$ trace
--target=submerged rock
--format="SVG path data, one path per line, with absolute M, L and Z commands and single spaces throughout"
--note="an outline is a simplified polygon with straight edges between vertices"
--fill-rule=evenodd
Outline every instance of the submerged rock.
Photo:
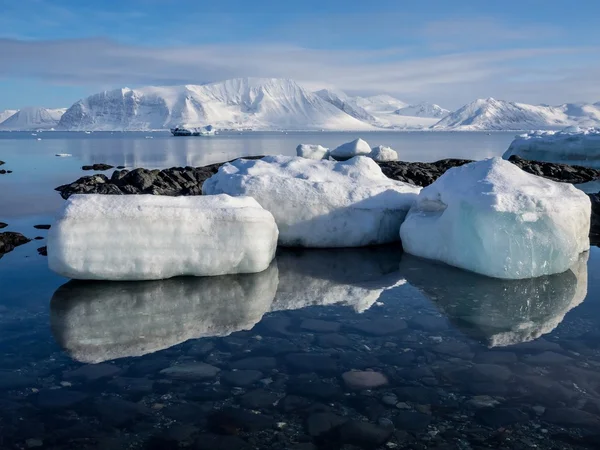
M 105 171 L 114 168 L 114 166 L 102 163 L 98 163 L 96 164 L 90 165 L 86 165 L 82 166 L 82 170 L 83 170 Z
M 20 233 L 14 232 L 2 232 L 0 235 L 0 256 L 13 250 L 18 246 L 28 243 L 31 240 Z

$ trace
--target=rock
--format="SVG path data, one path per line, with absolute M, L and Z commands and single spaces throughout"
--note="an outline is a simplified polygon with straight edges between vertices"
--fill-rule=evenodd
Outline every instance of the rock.
M 5 162 L 0 160 L 0 166 L 5 164 Z
M 306 424 L 306 429 L 309 435 L 315 437 L 320 437 L 331 432 L 336 428 L 346 422 L 346 419 L 333 413 L 325 412 L 312 413 L 307 419 Z
M 395 406 L 398 402 L 398 399 L 396 395 L 394 394 L 387 394 L 382 397 L 382 402 L 387 405 L 391 406 Z
M 101 363 L 103 364 L 93 364 L 81 366 L 80 368 L 67 372 L 62 376 L 66 379 L 80 379 L 86 381 L 94 381 L 99 379 L 112 377 L 119 373 L 120 369 L 116 366 L 111 364 Z
M 16 247 L 30 242 L 30 240 L 20 233 L 14 232 L 0 232 L 0 257 L 4 254 L 12 251 Z
M 515 351 L 519 351 L 529 353 L 541 352 L 548 351 L 563 351 L 558 343 L 550 342 L 542 338 L 531 341 L 517 344 L 518 345 L 511 346 L 511 350 Z
M 341 324 L 335 322 L 313 319 L 306 319 L 301 322 L 300 329 L 322 333 L 334 333 L 340 330 Z
M 355 445 L 364 448 L 374 448 L 383 445 L 390 437 L 393 432 L 393 427 L 382 427 L 367 422 L 355 420 L 351 420 L 341 425 L 339 431 L 341 443 Z
M 0 229 L 6 228 L 8 225 L 7 223 L 1 222 L 0 223 Z
M 0 370 L 0 391 L 6 391 L 15 389 L 19 389 L 27 387 L 34 387 L 37 383 L 35 378 L 14 371 Z
M 401 387 L 394 390 L 395 394 L 400 401 L 405 401 L 422 404 L 434 404 L 439 403 L 439 396 L 435 390 L 429 388 L 414 386 L 409 387 Z
M 279 401 L 278 405 L 277 405 L 279 409 L 286 413 L 300 410 L 304 410 L 308 408 L 314 402 L 306 398 L 294 395 L 286 395 L 283 399 Z
M 64 389 L 50 389 L 41 391 L 37 395 L 37 404 L 40 408 L 47 409 L 64 409 L 72 407 L 82 402 L 88 398 L 88 395 L 81 392 Z
M 400 367 L 408 366 L 412 364 L 416 358 L 414 352 L 406 352 L 402 353 L 394 352 L 395 353 L 385 354 L 380 356 L 379 359 L 388 365 Z
M 356 370 L 361 369 L 374 368 L 372 367 L 380 366 L 380 362 L 375 356 L 370 353 L 364 352 L 347 351 L 339 354 L 340 365 L 347 368 Z
M 516 354 L 512 352 L 500 351 L 489 351 L 485 352 L 479 353 L 475 356 L 474 361 L 478 363 L 489 364 L 508 364 L 517 363 L 518 359 Z
M 114 166 L 102 163 L 95 163 L 97 164 L 90 165 L 86 165 L 82 166 L 82 170 L 86 171 L 88 170 L 101 171 L 105 171 L 114 168 Z
M 473 356 L 469 345 L 461 342 L 445 341 L 433 347 L 432 350 L 437 353 L 460 358 L 465 359 L 471 359 Z
M 235 436 L 226 436 L 215 434 L 206 433 L 199 436 L 192 447 L 193 450 L 248 450 L 254 448 L 245 441 L 239 437 Z
M 38 254 L 42 256 L 47 256 L 47 246 L 44 246 L 37 249 Z
M 333 333 L 318 336 L 317 341 L 317 345 L 324 348 L 347 348 L 352 346 L 352 342 L 346 337 L 342 335 Z
M 341 389 L 336 385 L 318 380 L 289 380 L 287 393 L 306 397 L 322 400 L 331 400 L 340 397 L 342 393 Z
M 209 429 L 216 433 L 229 434 L 235 434 L 239 431 L 243 431 L 254 432 L 274 427 L 275 421 L 272 417 L 261 414 L 256 414 L 246 410 L 237 408 L 231 408 L 230 407 L 211 413 L 208 417 L 208 423 Z
M 251 357 L 238 360 L 230 363 L 229 366 L 233 369 L 246 369 L 268 371 L 277 368 L 277 362 L 275 358 L 271 357 Z
M 121 399 L 117 397 L 110 397 L 108 398 L 99 398 L 94 403 L 94 407 L 102 422 L 108 424 L 119 427 L 132 423 L 141 415 L 147 415 L 148 413 L 147 409 L 142 405 Z
M 36 240 L 42 240 L 45 238 L 41 236 L 37 236 L 33 239 Z
M 448 329 L 448 323 L 446 319 L 440 317 L 428 315 L 421 315 L 414 317 L 410 320 L 410 324 L 416 328 L 421 329 L 427 331 L 440 331 Z
M 428 427 L 431 422 L 431 417 L 430 415 L 409 411 L 401 410 L 396 412 L 396 414 L 393 419 L 395 425 L 399 430 L 414 431 L 420 431 Z
M 51 228 L 51 225 L 47 224 L 41 224 L 39 225 L 34 225 L 33 227 L 36 229 L 40 229 L 47 230 Z
M 395 318 L 382 318 L 378 319 L 364 320 L 360 322 L 350 325 L 353 329 L 368 335 L 377 336 L 382 336 L 396 334 L 406 329 L 407 325 L 404 320 Z
M 543 366 L 548 365 L 557 365 L 566 364 L 572 361 L 572 357 L 549 351 L 548 351 L 535 355 L 529 355 L 523 358 L 524 361 L 530 364 Z
M 203 417 L 212 410 L 212 404 L 208 402 L 203 402 L 202 404 L 188 403 L 174 403 L 161 410 L 164 416 L 176 421 L 184 423 L 197 423 L 199 419 Z
M 352 390 L 361 390 L 372 389 L 387 385 L 388 381 L 387 377 L 383 374 L 378 372 L 364 371 L 350 371 L 342 374 L 342 378 L 346 386 L 347 387 Z
M 161 370 L 160 373 L 170 378 L 185 380 L 201 380 L 214 378 L 220 371 L 220 369 L 212 365 L 199 362 L 201 363 L 190 363 L 172 366 L 168 368 Z
M 596 415 L 574 408 L 550 408 L 545 411 L 542 419 L 548 422 L 564 426 L 587 427 L 593 428 L 597 430 L 600 425 L 600 417 Z
M 39 439 L 30 438 L 25 441 L 27 447 L 30 448 L 42 447 L 44 444 L 42 440 L 40 439 Z
M 147 378 L 116 377 L 108 383 L 113 386 L 120 391 L 125 391 L 133 393 L 142 394 L 152 393 L 154 386 L 154 381 Z
M 187 441 L 195 434 L 199 431 L 199 428 L 190 424 L 176 424 L 166 429 L 162 434 L 162 437 L 168 441 L 173 441 L 176 443 Z
M 235 371 L 225 371 L 221 373 L 221 381 L 226 384 L 233 386 L 240 387 L 244 387 L 249 386 L 261 379 L 263 377 L 263 373 L 259 371 L 253 370 L 239 370 Z
M 269 408 L 274 407 L 274 404 L 278 401 L 279 397 L 276 393 L 270 392 L 263 389 L 257 389 L 247 393 L 240 397 L 240 404 L 244 407 L 252 409 L 256 409 Z
M 512 371 L 504 366 L 493 364 L 475 364 L 469 371 L 471 375 L 473 380 L 481 381 L 485 381 L 500 382 L 507 381 L 512 375 Z
M 497 406 L 499 403 L 499 401 L 487 395 L 482 395 L 478 396 L 474 396 L 469 401 L 468 399 L 467 404 L 475 408 L 491 408 Z
M 516 408 L 485 408 L 479 410 L 476 414 L 476 419 L 481 423 L 490 427 L 497 428 L 528 421 L 529 417 L 527 414 Z
M 286 363 L 292 368 L 298 371 L 303 372 L 334 373 L 337 371 L 337 365 L 330 355 L 313 353 L 293 353 L 285 356 Z

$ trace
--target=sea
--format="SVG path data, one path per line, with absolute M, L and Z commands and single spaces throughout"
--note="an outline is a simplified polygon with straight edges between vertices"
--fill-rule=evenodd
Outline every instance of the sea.
M 387 145 L 397 150 L 402 161 L 434 161 L 446 158 L 479 159 L 502 155 L 516 133 L 378 132 L 368 133 L 232 132 L 210 137 L 174 137 L 164 132 L 0 132 L 0 168 L 13 172 L 0 175 L 0 221 L 9 225 L 0 231 L 18 231 L 33 240 L 0 257 L 0 449 L 363 449 L 600 449 L 600 252 L 594 247 L 567 273 L 527 280 L 510 281 L 487 278 L 406 255 L 398 245 L 360 249 L 314 250 L 280 249 L 273 264 L 261 274 L 138 282 L 74 282 L 50 272 L 43 251 L 48 231 L 35 225 L 51 225 L 56 211 L 65 202 L 53 188 L 90 174 L 81 166 L 100 162 L 115 166 L 157 168 L 206 165 L 243 156 L 275 154 L 294 155 L 298 143 L 320 144 L 331 148 L 362 136 L 371 146 Z

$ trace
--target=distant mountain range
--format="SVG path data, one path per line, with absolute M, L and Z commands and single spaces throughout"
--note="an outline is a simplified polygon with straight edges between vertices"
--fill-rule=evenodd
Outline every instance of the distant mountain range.
M 416 129 L 477 131 L 482 130 L 509 130 L 558 129 L 573 125 L 584 127 L 600 126 L 600 104 L 567 104 L 556 106 L 522 104 L 492 99 L 479 99 L 453 112 L 431 103 L 409 104 L 386 94 L 367 97 L 350 96 L 341 91 L 325 89 L 313 93 L 290 79 L 241 78 L 206 84 L 162 87 L 125 88 L 102 92 L 78 101 L 67 109 L 25 108 L 18 111 L 0 111 L 0 130 L 26 130 L 51 129 L 81 131 L 161 130 L 177 126 L 201 126 L 210 124 L 219 129 L 288 130 L 346 130 L 350 131 Z

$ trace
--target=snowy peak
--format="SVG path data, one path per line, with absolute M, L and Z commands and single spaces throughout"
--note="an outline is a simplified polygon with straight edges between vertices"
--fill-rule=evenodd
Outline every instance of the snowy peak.
M 540 129 L 555 129 L 573 125 L 591 126 L 600 124 L 600 110 L 596 105 L 568 104 L 557 106 L 535 105 L 503 101 L 492 98 L 477 99 L 445 117 L 431 128 L 435 129 L 474 130 L 517 130 Z
M 4 111 L 0 111 L 0 124 L 1 124 L 7 119 L 19 111 L 17 110 L 2 110 Z
M 406 107 L 399 109 L 393 112 L 398 115 L 407 116 L 421 117 L 432 118 L 442 118 L 448 115 L 450 111 L 439 106 L 439 105 L 426 102 L 424 102 L 414 105 L 410 105 Z
M 27 107 L 17 111 L 0 123 L 0 130 L 26 130 L 49 129 L 56 127 L 61 117 L 66 110 L 65 108 L 55 109 L 50 109 L 38 107 Z
M 337 91 L 324 89 L 319 91 L 315 92 L 316 95 L 341 110 L 353 117 L 357 118 L 357 119 L 371 123 L 377 123 L 378 119 L 356 103 L 356 101 L 341 91 Z
M 202 85 L 193 85 L 162 87 L 146 87 L 138 89 L 121 89 L 95 94 L 74 104 L 65 114 L 60 123 L 60 128 L 71 130 L 128 130 L 163 129 L 177 126 L 196 127 L 211 124 L 218 128 L 228 128 L 235 129 L 250 128 L 258 130 L 277 129 L 306 130 L 319 129 L 359 130 L 372 129 L 370 125 L 354 117 L 305 89 L 292 80 L 260 78 L 240 78 Z
M 354 97 L 354 102 L 359 106 L 371 113 L 382 112 L 392 112 L 405 107 L 408 106 L 406 103 L 391 96 L 386 94 L 367 97 Z

